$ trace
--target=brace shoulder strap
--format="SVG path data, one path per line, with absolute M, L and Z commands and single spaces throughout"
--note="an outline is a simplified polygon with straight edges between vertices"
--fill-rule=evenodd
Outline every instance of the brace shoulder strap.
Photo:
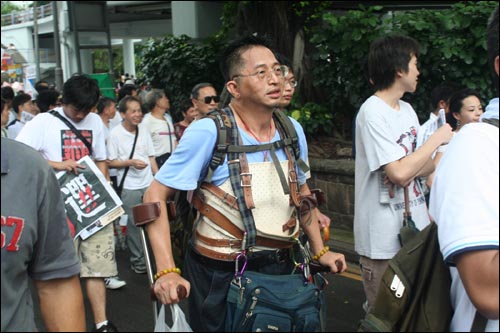
M 231 131 L 232 127 L 231 122 L 229 117 L 233 117 L 231 113 L 227 112 L 227 108 L 223 108 L 225 109 L 216 110 L 209 112 L 205 117 L 211 118 L 215 123 L 217 130 L 217 139 L 209 166 L 207 175 L 205 178 L 204 182 L 210 182 L 214 172 L 224 161 L 227 153 L 228 148 L 231 144 Z
M 282 140 L 287 148 L 291 148 L 297 164 L 300 169 L 304 172 L 309 171 L 309 166 L 301 159 L 300 154 L 300 148 L 298 136 L 295 127 L 289 117 L 282 111 L 276 108 L 274 112 L 273 111 L 274 118 L 277 123 L 281 128 L 283 133 L 283 137 Z

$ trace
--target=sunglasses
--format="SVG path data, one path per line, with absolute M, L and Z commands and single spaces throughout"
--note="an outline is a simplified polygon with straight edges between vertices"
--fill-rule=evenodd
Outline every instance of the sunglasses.
M 205 96 L 203 99 L 204 103 L 206 104 L 210 104 L 212 100 L 216 103 L 218 103 L 220 101 L 220 97 L 218 96 Z

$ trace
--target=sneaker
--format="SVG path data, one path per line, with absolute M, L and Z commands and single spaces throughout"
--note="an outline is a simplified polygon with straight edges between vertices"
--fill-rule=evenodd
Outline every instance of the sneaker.
M 135 273 L 140 274 L 145 274 L 146 272 L 146 268 L 144 267 L 139 267 L 132 265 L 131 264 L 131 268 Z
M 116 327 L 112 322 L 108 320 L 108 323 L 102 326 L 98 329 L 97 329 L 93 332 L 118 332 L 118 331 Z
M 122 280 L 117 276 L 112 276 L 114 277 L 109 277 L 104 279 L 106 288 L 108 289 L 112 289 L 112 290 L 121 288 L 126 285 L 126 282 Z

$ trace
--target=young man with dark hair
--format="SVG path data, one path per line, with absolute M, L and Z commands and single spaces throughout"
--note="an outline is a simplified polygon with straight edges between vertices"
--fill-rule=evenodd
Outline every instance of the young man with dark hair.
M 494 77 L 494 82 L 497 89 L 497 97 L 491 100 L 479 122 L 467 124 L 457 133 L 444 154 L 436 173 L 432 188 L 429 211 L 439 228 L 439 241 L 444 260 L 449 265 L 452 279 L 451 298 L 454 313 L 449 331 L 455 332 L 472 331 L 472 325 L 480 313 L 485 321 L 485 327 L 476 329 L 487 332 L 499 332 L 499 171 L 499 132 L 498 125 L 499 115 L 498 92 L 499 58 L 498 40 L 499 36 L 499 11 L 498 6 L 489 20 L 487 32 L 488 58 Z
M 63 88 L 62 107 L 54 109 L 58 113 L 82 133 L 83 138 L 87 140 L 91 147 L 91 151 L 63 121 L 50 113 L 41 113 L 23 127 L 16 140 L 28 144 L 42 154 L 55 171 L 64 171 L 78 173 L 78 169 L 83 168 L 77 161 L 87 155 L 91 157 L 104 176 L 109 180 L 105 141 L 104 126 L 99 116 L 93 112 L 100 96 L 100 91 L 96 80 L 84 75 L 75 75 L 68 79 L 64 84 Z M 86 240 L 78 240 L 77 249 L 81 265 L 80 277 L 85 280 L 86 290 L 95 320 L 97 331 L 116 331 L 116 327 L 106 318 L 106 291 L 104 278 L 117 275 L 117 268 L 114 253 L 113 225 L 111 223 Z
M 395 35 L 381 38 L 371 43 L 368 58 L 369 78 L 375 88 L 375 93 L 363 103 L 356 119 L 355 213 L 354 222 L 355 249 L 359 255 L 364 288 L 367 300 L 368 311 L 374 302 L 382 276 L 389 261 L 400 249 L 398 238 L 399 230 L 402 225 L 404 205 L 404 186 L 409 188 L 409 199 L 413 219 L 419 229 L 425 227 L 429 222 L 424 196 L 420 183 L 414 178 L 428 175 L 435 169 L 431 156 L 439 146 L 448 142 L 452 135 L 450 126 L 446 124 L 436 131 L 420 148 L 416 150 L 416 135 L 419 125 L 418 118 L 411 105 L 401 100 L 404 93 L 416 91 L 419 73 L 417 66 L 417 59 L 419 55 L 419 45 L 413 38 Z
M 16 112 L 17 116 L 14 120 L 7 124 L 8 134 L 9 138 L 15 139 L 19 133 L 26 123 L 32 119 L 39 113 L 38 107 L 34 103 L 31 96 L 28 94 L 21 93 L 14 97 L 12 104 L 13 110 Z

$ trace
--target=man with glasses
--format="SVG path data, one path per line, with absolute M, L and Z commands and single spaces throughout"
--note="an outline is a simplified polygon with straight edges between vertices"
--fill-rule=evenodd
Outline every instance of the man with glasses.
M 205 83 L 199 83 L 194 86 L 191 93 L 191 99 L 195 108 L 199 114 L 199 118 L 203 117 L 204 115 L 213 110 L 217 109 L 220 98 L 217 94 L 215 89 L 211 83 Z
M 205 331 L 216 332 L 225 330 L 226 299 L 235 270 L 235 259 L 246 248 L 244 239 L 231 236 L 224 227 L 216 227 L 221 217 L 235 219 L 235 223 L 242 223 L 240 211 L 231 214 L 229 206 L 221 207 L 220 216 L 207 217 L 199 214 L 195 223 L 196 227 L 185 257 L 182 277 L 172 254 L 169 222 L 166 212 L 166 199 L 174 196 L 178 190 L 195 190 L 201 182 L 217 191 L 224 189 L 224 198 L 233 198 L 230 182 L 234 180 L 229 175 L 229 166 L 239 162 L 242 169 L 248 166 L 253 178 L 251 191 L 256 204 L 252 210 L 254 216 L 256 229 L 260 232 L 264 224 L 272 225 L 279 237 L 289 237 L 288 229 L 283 229 L 283 220 L 288 222 L 291 216 L 289 196 L 278 190 L 268 194 L 264 193 L 276 183 L 281 186 L 278 173 L 269 157 L 270 152 L 263 150 L 241 154 L 239 160 L 227 158 L 220 166 L 214 169 L 209 181 L 205 178 L 217 140 L 218 132 L 215 122 L 209 118 L 203 118 L 190 125 L 179 145 L 144 195 L 144 202 L 160 202 L 160 216 L 147 227 L 158 271 L 155 276 L 154 291 L 158 300 L 165 304 L 178 303 L 180 297 L 177 288 L 181 286 L 187 289 L 190 323 L 194 331 Z M 241 145 L 259 145 L 282 140 L 272 114 L 275 108 L 279 106 L 286 68 L 279 64 L 268 42 L 258 37 L 249 36 L 230 43 L 222 57 L 221 68 L 231 100 L 225 111 L 232 114 L 238 128 Z M 290 275 L 295 265 L 290 250 L 272 242 L 265 247 L 253 245 L 247 255 L 248 260 L 245 269 L 271 275 Z M 321 264 L 330 267 L 332 272 L 341 272 L 347 268 L 343 254 L 330 252 L 324 246 L 314 212 L 311 216 L 311 223 L 303 223 L 294 219 L 296 223 L 293 228 L 298 228 L 298 222 L 309 237 L 312 251 L 316 254 Z M 303 131 L 298 123 L 294 122 L 300 148 L 300 159 L 305 160 L 307 156 L 307 142 Z M 310 194 L 305 173 L 299 169 L 296 174 L 301 194 Z M 283 147 L 274 151 L 276 158 L 286 165 L 287 156 Z M 205 209 L 198 205 L 200 213 L 212 211 L 212 207 Z M 203 199 L 197 194 L 192 198 L 195 203 Z M 213 200 L 211 205 L 224 204 L 221 200 Z M 263 183 L 265 188 L 259 187 L 256 183 Z M 274 214 L 279 214 L 280 218 L 273 218 Z M 240 202 L 244 196 L 238 195 Z

